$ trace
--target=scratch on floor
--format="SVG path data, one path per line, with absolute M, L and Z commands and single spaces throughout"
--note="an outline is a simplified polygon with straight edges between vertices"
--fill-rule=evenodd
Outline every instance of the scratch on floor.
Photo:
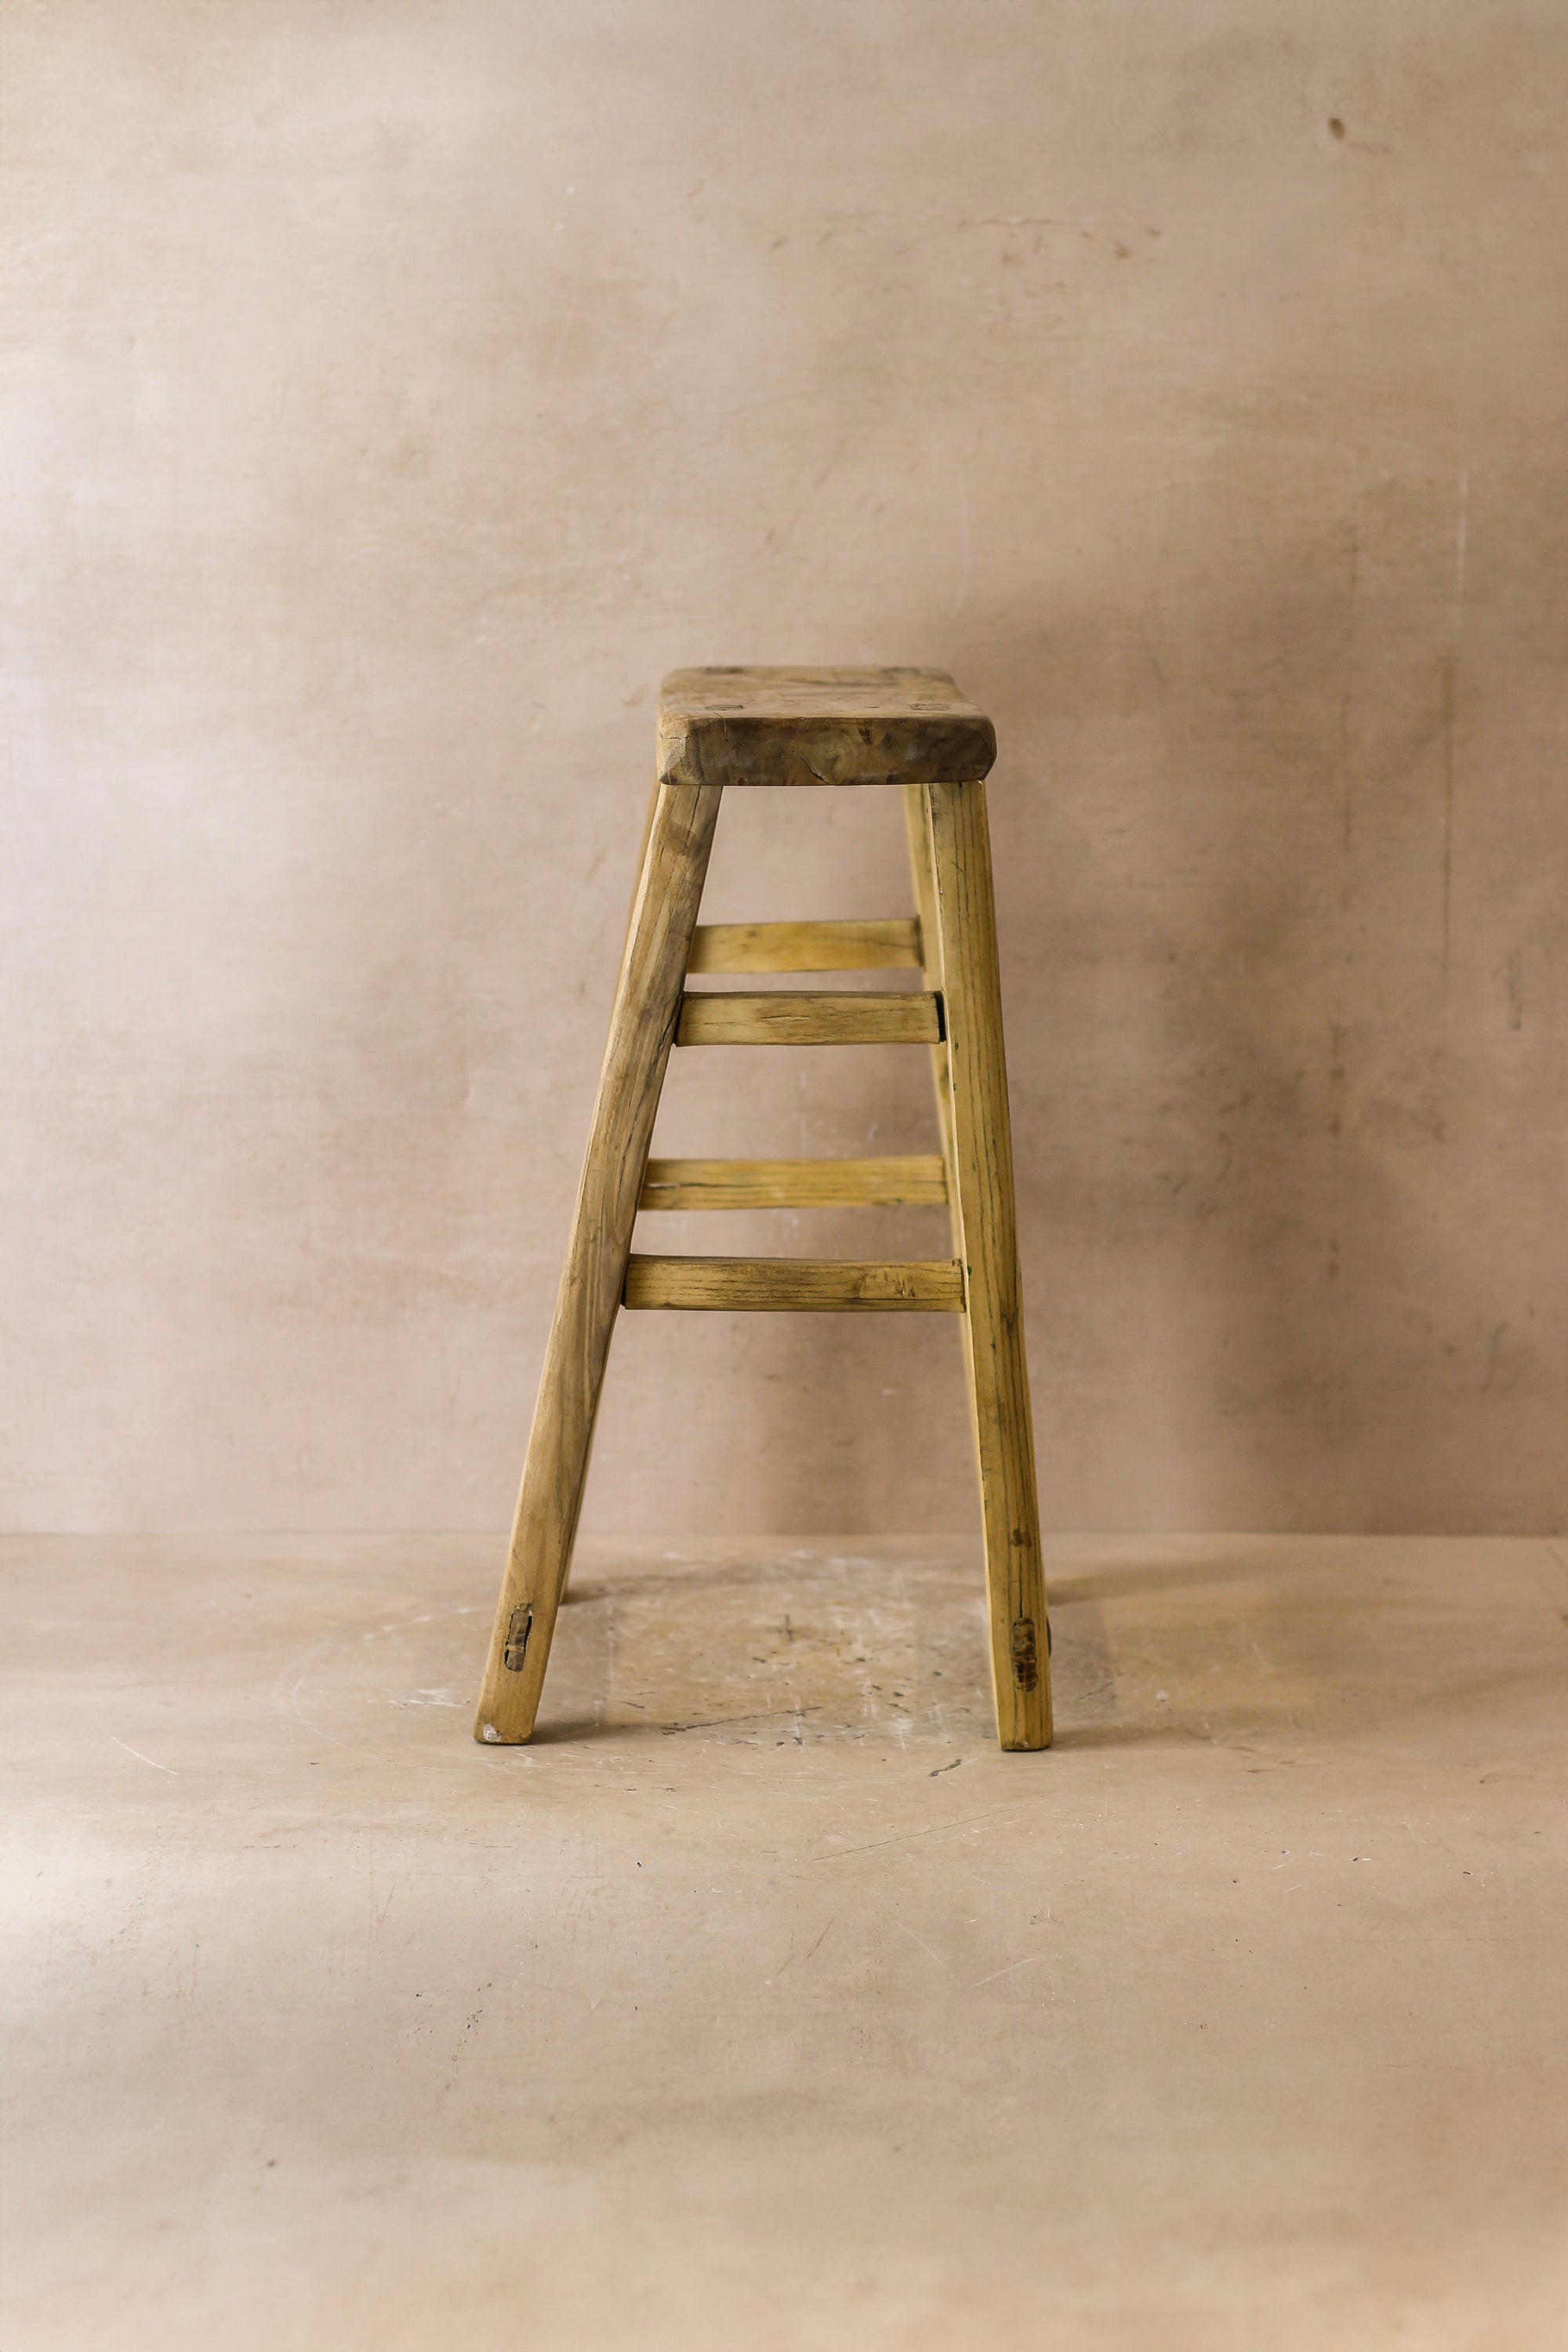
M 1007 1805 L 992 1808 L 981 1814 L 952 1822 L 933 1823 L 923 1829 L 900 1832 L 884 1839 L 837 1850 L 833 1853 L 809 1857 L 811 1864 L 829 1863 L 868 1852 L 906 1843 L 935 1834 L 951 1833 L 990 1819 L 1009 1810 Z
M 176 1768 L 171 1768 L 148 1757 L 111 1733 L 110 1738 L 127 1752 L 155 1769 L 179 1778 Z
M 977 1989 L 1005 1975 L 1042 1958 L 1044 1954 L 1034 1954 L 1024 1958 L 975 1981 L 969 1989 Z
M 902 1921 L 893 1923 L 924 1951 L 940 1966 L 945 1969 L 947 1965 L 929 1945 Z
M 833 1915 L 803 1956 L 803 1965 L 810 1960 L 821 1947 L 835 1923 L 836 1915 Z M 776 1970 L 776 1977 L 781 1978 L 792 1963 L 795 1956 L 792 1950 Z M 769 1984 L 773 1983 L 775 1979 L 768 1979 Z

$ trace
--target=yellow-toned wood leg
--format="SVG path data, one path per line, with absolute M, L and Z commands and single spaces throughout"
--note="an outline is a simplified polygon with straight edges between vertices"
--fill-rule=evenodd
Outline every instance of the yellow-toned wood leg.
M 929 814 L 924 786 L 915 783 L 901 788 L 911 882 L 917 908 L 920 955 L 929 990 L 942 990 L 941 942 L 936 904 Z M 931 1047 L 931 1065 L 939 1135 L 946 1173 L 951 1230 L 954 1253 L 961 1249 L 956 1190 L 952 1178 L 952 1110 L 946 1045 L 942 1042 Z
M 718 786 L 668 785 L 656 797 L 623 958 L 590 1133 L 523 1472 L 511 1541 L 475 1726 L 475 1737 L 489 1742 L 523 1742 L 533 1728 L 557 1610 L 575 1533 L 610 1337 L 625 1284 L 634 1221 L 662 1082 L 680 1008 L 687 963 L 721 795 Z
M 951 1188 L 958 1255 L 964 1269 L 966 1308 L 963 1325 L 982 1497 L 994 1689 L 1000 1744 L 1006 1749 L 1037 1749 L 1050 1744 L 1051 1715 L 1047 1630 L 1016 1231 L 1015 1194 L 988 832 L 984 782 L 925 786 L 944 1004 L 951 1118 Z
M 646 810 L 628 908 L 626 933 L 623 942 L 623 958 L 637 907 L 638 896 L 648 845 L 658 805 L 661 785 L 657 775 L 651 787 Z M 563 1571 L 558 1604 L 565 1598 L 570 1584 L 571 1557 L 569 1550 L 565 1567 Z
M 662 787 L 657 776 L 651 788 L 644 821 L 627 915 L 626 936 L 629 940 L 631 924 L 636 914 L 644 867 L 658 810 Z

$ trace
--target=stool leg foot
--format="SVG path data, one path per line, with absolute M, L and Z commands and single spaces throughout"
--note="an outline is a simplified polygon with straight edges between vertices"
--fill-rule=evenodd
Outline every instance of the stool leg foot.
M 993 1683 L 999 1742 L 1005 1749 L 1037 1749 L 1051 1742 L 1051 1708 L 1047 1629 L 1016 1230 L 1014 1181 L 986 806 L 983 782 L 925 786 L 945 1013 L 955 1243 L 964 1268 L 966 1308 L 963 1328 L 983 1507 Z
M 582 1503 L 588 1457 L 613 1326 L 624 1288 L 633 1228 L 663 1077 L 679 1012 L 686 969 L 721 795 L 717 786 L 668 785 L 658 791 L 650 817 L 578 1194 L 525 1462 L 510 1550 L 475 1724 L 476 1738 L 510 1745 L 527 1740 L 532 1730 Z

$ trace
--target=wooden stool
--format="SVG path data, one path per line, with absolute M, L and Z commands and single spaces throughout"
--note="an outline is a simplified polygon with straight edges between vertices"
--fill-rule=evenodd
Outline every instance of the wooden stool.
M 475 1730 L 485 1742 L 525 1742 L 532 1730 L 579 1516 L 594 1425 L 616 1308 L 931 1310 L 960 1316 L 980 1475 L 996 1725 L 1005 1749 L 1039 1749 L 1051 1740 L 1048 1643 L 1016 1237 L 1013 1172 L 984 779 L 996 754 L 993 724 L 937 669 L 751 668 L 678 670 L 660 690 L 657 775 L 587 1150 L 548 1345 Z M 647 1151 L 671 1045 L 924 1043 L 931 1051 L 941 1156 L 841 1161 L 651 1160 Z M 912 919 L 699 927 L 696 919 L 725 786 L 901 785 L 917 915 Z M 637 1210 L 938 1202 L 949 1204 L 954 1257 L 929 1264 L 632 1255 Z M 685 992 L 686 974 L 876 970 L 921 966 L 924 992 Z

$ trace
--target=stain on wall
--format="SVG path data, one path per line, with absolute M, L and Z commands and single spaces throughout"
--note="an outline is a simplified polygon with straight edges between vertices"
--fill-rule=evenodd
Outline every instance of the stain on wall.
M 509 1516 L 600 1052 L 666 667 L 719 659 L 940 662 L 995 716 L 1003 748 L 992 791 L 1032 1370 L 1046 1517 L 1055 1526 L 1541 1530 L 1564 1522 L 1568 486 L 1562 8 L 1079 5 L 633 6 L 55 0 L 6 24 L 5 387 L 13 503 L 5 689 L 3 1518 L 13 1527 L 490 1527 Z M 942 1319 L 637 1318 L 616 1339 L 587 1515 L 599 1529 L 850 1530 L 968 1527 L 974 1510 L 955 1332 Z M 923 1053 L 678 1055 L 658 1149 L 770 1153 L 929 1148 Z M 898 809 L 871 793 L 731 797 L 711 872 L 711 919 L 905 910 Z M 937 1254 L 942 1220 L 909 1213 L 661 1220 L 657 1247 Z

